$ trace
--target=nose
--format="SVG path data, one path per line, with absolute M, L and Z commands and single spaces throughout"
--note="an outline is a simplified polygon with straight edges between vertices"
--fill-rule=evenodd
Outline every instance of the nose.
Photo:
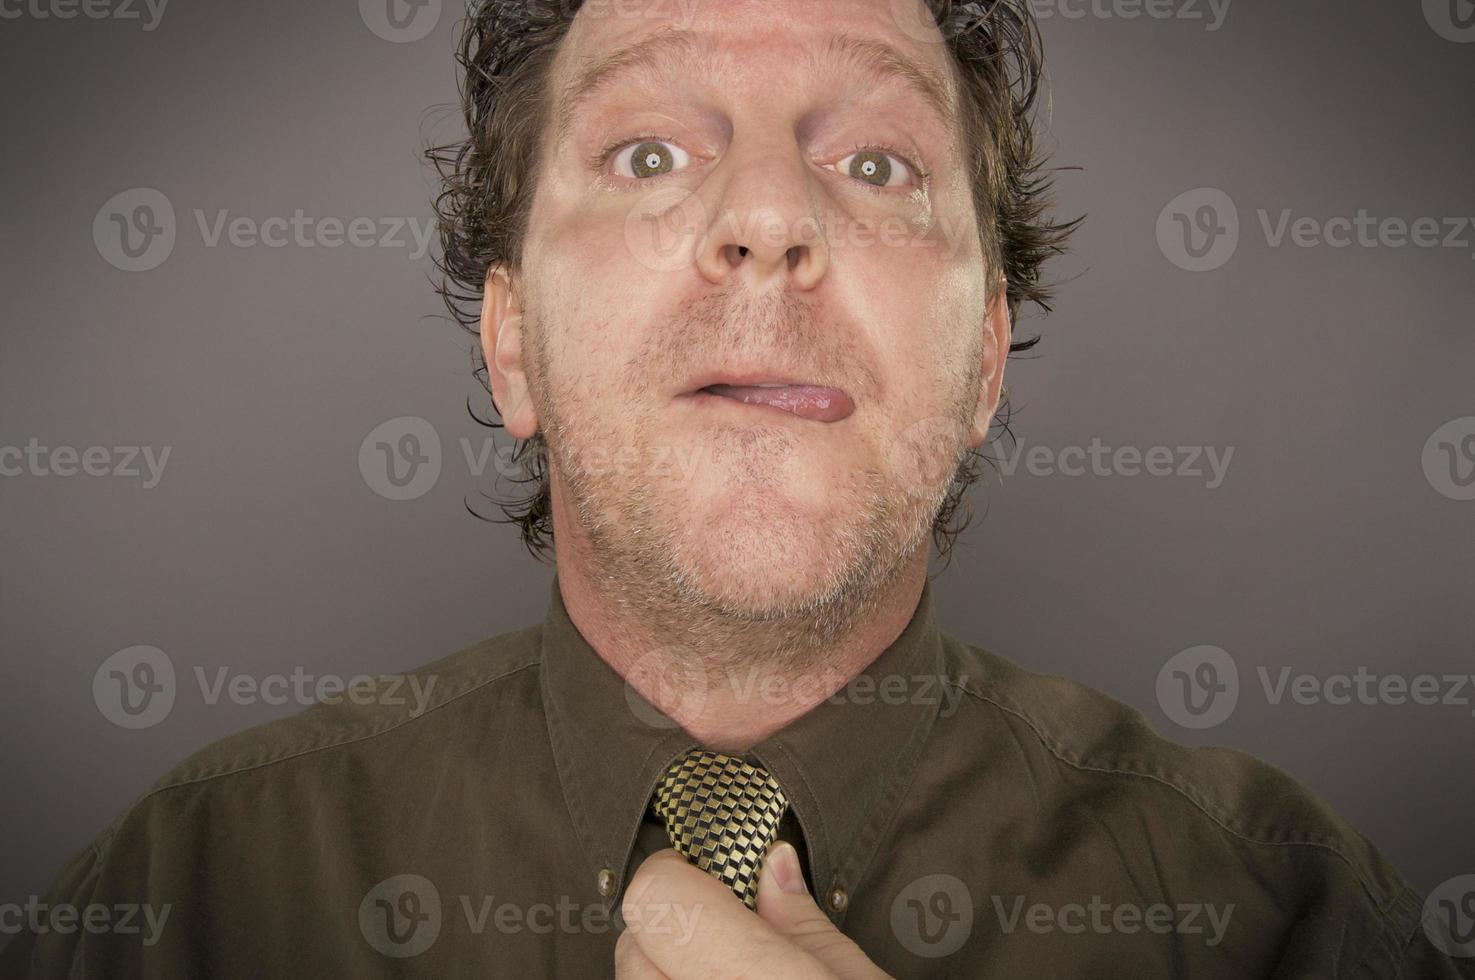
M 729 277 L 742 276 L 755 293 L 771 288 L 775 281 L 786 279 L 794 290 L 812 290 L 822 281 L 831 257 L 814 202 L 819 195 L 808 164 L 792 139 L 772 138 L 745 141 L 735 136 L 721 167 L 726 173 L 715 216 L 695 254 L 701 274 L 715 285 L 723 285 Z

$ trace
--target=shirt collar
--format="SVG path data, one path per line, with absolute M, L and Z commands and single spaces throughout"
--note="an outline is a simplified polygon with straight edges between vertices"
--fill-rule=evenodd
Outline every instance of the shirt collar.
M 752 748 L 748 756 L 769 770 L 784 789 L 804 834 L 811 880 L 821 894 L 854 888 L 861 880 L 902 797 L 944 697 L 941 642 L 928 579 L 907 626 L 864 672 L 819 706 Z M 592 879 L 613 882 L 602 896 L 608 906 L 619 898 L 630 872 L 628 861 L 654 788 L 670 763 L 698 745 L 695 740 L 626 685 L 622 677 L 600 658 L 571 621 L 554 574 L 542 637 L 542 683 L 549 735 L 559 779 Z M 826 910 L 836 919 L 843 918 L 844 901 Z

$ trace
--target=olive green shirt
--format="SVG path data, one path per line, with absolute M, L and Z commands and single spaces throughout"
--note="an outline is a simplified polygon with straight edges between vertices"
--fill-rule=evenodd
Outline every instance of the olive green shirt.
M 0 955 L 0 976 L 197 978 L 612 977 L 622 889 L 642 860 L 668 842 L 647 806 L 661 772 L 696 743 L 624 684 L 572 625 L 554 579 L 545 623 L 490 639 L 401 678 L 380 680 L 375 698 L 345 698 L 216 742 L 173 769 L 68 864 Z M 895 977 L 1037 978 L 1473 977 L 1472 962 L 1441 953 L 1421 926 L 1422 900 L 1365 839 L 1283 772 L 1234 750 L 1185 748 L 1160 738 L 1137 712 L 1070 680 L 1030 672 L 938 629 L 929 582 L 907 627 L 864 674 L 746 755 L 774 775 L 791 801 L 782 834 L 798 844 L 815 900 L 876 964 Z M 689 936 L 693 921 L 673 913 L 670 927 Z

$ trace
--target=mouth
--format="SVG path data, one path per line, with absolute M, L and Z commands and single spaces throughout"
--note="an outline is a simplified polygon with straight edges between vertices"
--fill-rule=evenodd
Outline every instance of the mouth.
M 846 392 L 838 388 L 789 379 L 757 376 L 741 376 L 728 374 L 715 380 L 697 379 L 700 386 L 689 390 L 682 396 L 703 403 L 733 402 L 759 410 L 775 410 L 809 420 L 828 423 L 837 422 L 849 417 L 856 410 L 853 401 Z

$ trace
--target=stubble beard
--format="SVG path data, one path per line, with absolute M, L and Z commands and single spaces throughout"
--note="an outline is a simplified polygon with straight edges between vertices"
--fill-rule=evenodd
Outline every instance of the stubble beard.
M 768 518 L 739 528 L 682 528 L 690 509 L 680 466 L 659 477 L 646 472 L 652 458 L 649 420 L 642 416 L 627 430 L 604 424 L 576 381 L 563 384 L 550 372 L 545 327 L 528 313 L 527 328 L 529 386 L 549 451 L 549 475 L 556 508 L 561 497 L 580 523 L 587 560 L 582 572 L 616 612 L 612 619 L 623 640 L 657 648 L 684 671 L 704 673 L 710 683 L 756 671 L 790 677 L 819 671 L 830 653 L 871 616 L 923 548 L 950 490 L 950 480 L 925 488 L 901 484 L 873 465 L 853 472 L 832 493 L 830 519 L 820 532 L 789 509 L 754 496 L 747 513 Z M 697 464 L 721 466 L 739 483 L 761 494 L 767 476 L 780 472 L 784 458 L 800 449 L 787 425 L 764 426 L 716 426 L 713 444 L 697 448 Z M 767 562 L 792 553 L 794 541 L 803 542 L 804 560 L 815 569 L 807 585 L 767 591 L 750 587 Z M 585 466 L 591 449 L 628 446 L 635 468 Z M 977 371 L 953 386 L 955 418 L 968 417 L 961 393 L 976 389 Z M 713 570 L 714 547 L 747 561 L 728 575 Z

